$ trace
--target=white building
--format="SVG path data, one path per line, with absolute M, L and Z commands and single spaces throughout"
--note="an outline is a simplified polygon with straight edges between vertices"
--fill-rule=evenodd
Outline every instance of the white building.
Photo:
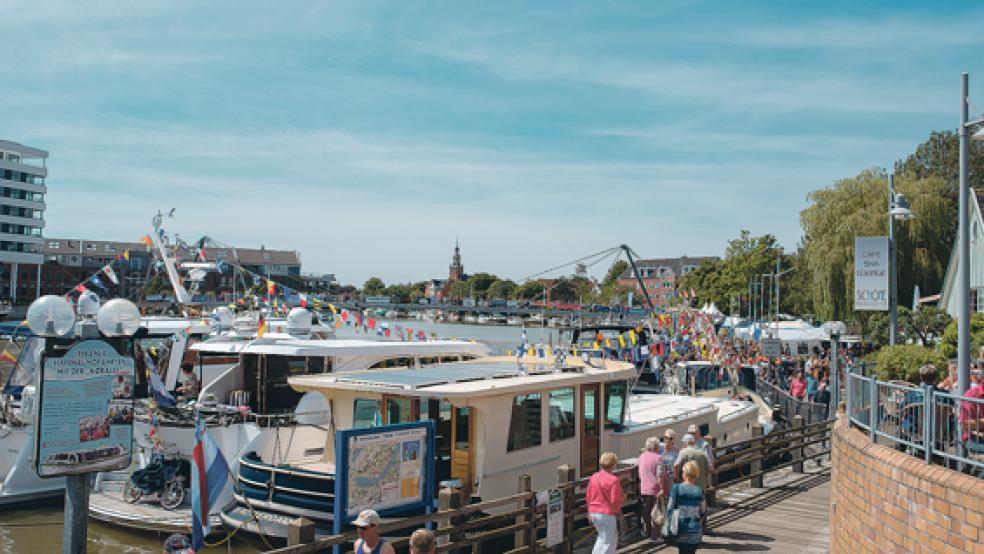
M 0 296 L 9 296 L 11 302 L 32 300 L 40 295 L 41 269 L 43 263 L 42 244 L 42 230 L 44 226 L 46 163 L 48 152 L 43 150 L 0 139 L 0 264 L 3 284 L 8 286 L 0 288 Z
M 971 312 L 984 312 L 984 210 L 981 205 L 984 200 L 984 192 L 976 189 L 971 189 L 972 201 L 970 205 L 970 299 Z M 954 318 L 958 318 L 957 307 L 956 283 L 958 259 L 958 243 L 955 241 L 947 268 L 938 305 Z

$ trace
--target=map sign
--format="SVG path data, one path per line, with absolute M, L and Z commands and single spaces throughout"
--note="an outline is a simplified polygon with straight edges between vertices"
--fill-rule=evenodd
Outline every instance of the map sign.
M 35 457 L 38 476 L 49 477 L 122 469 L 130 465 L 132 446 L 133 394 L 135 373 L 133 358 L 119 355 L 111 345 L 101 340 L 87 340 L 75 344 L 62 358 L 47 357 L 44 362 L 40 389 Z
M 336 532 L 340 532 L 343 524 L 353 520 L 363 510 L 371 508 L 382 514 L 430 506 L 433 500 L 434 448 L 434 421 L 424 421 L 341 431 L 336 434 L 336 461 L 335 522 Z

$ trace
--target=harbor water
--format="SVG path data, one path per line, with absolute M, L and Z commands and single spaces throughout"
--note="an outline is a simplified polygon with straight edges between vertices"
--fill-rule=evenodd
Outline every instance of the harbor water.
M 46 553 L 61 551 L 63 507 L 60 500 L 24 507 L 0 509 L 0 554 Z M 521 345 L 523 329 L 517 326 L 490 326 L 440 323 L 412 320 L 380 321 L 387 323 L 392 331 L 397 325 L 426 333 L 429 338 L 433 332 L 442 338 L 472 339 L 489 343 L 498 354 Z M 167 535 L 126 529 L 89 520 L 89 552 L 112 554 L 159 554 Z M 220 547 L 210 548 L 205 551 L 236 553 L 240 554 L 262 552 L 268 548 L 259 539 L 238 535 Z M 527 342 L 557 345 L 569 344 L 570 333 L 561 333 L 558 329 L 534 327 L 526 328 Z M 344 326 L 337 331 L 338 338 L 377 338 L 376 332 L 371 330 L 367 333 Z M 217 542 L 222 539 L 221 535 L 212 539 Z

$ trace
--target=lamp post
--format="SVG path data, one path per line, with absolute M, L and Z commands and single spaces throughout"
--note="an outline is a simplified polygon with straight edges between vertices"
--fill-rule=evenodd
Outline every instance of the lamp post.
M 968 131 L 984 122 L 984 118 L 979 118 L 973 121 L 968 121 L 969 103 L 969 78 L 967 73 L 961 73 L 960 124 L 958 129 L 959 145 L 959 181 L 958 268 L 956 284 L 957 317 L 958 325 L 958 386 L 960 394 L 964 394 L 969 387 L 970 367 L 970 225 L 969 219 L 970 201 L 968 167 Z M 984 140 L 984 128 L 974 133 L 969 139 L 977 141 Z
M 888 225 L 889 231 L 890 269 L 890 290 L 889 301 L 890 323 L 890 345 L 895 345 L 897 341 L 897 254 L 896 242 L 894 234 L 895 220 L 903 221 L 914 218 L 907 201 L 902 193 L 896 193 L 894 187 L 894 175 L 890 174 L 888 179 L 889 199 Z
M 831 343 L 831 372 L 830 381 L 831 405 L 837 410 L 839 405 L 840 391 L 839 366 L 839 339 L 847 330 L 846 325 L 840 321 L 831 321 L 825 323 L 823 327 L 830 337 Z

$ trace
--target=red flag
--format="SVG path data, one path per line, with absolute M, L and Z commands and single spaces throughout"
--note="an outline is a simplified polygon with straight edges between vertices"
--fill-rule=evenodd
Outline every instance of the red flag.
M 368 325 L 369 329 L 373 329 L 374 331 L 376 324 L 376 320 L 373 318 L 368 318 Z
M 411 328 L 407 328 L 406 330 L 407 334 L 407 339 L 405 340 L 412 340 L 413 336 L 413 329 Z
M 79 283 L 73 290 L 74 290 L 80 293 L 84 293 L 87 289 L 84 284 Z
M 390 330 L 387 326 L 384 330 L 384 333 L 385 337 L 389 338 L 390 336 Z

